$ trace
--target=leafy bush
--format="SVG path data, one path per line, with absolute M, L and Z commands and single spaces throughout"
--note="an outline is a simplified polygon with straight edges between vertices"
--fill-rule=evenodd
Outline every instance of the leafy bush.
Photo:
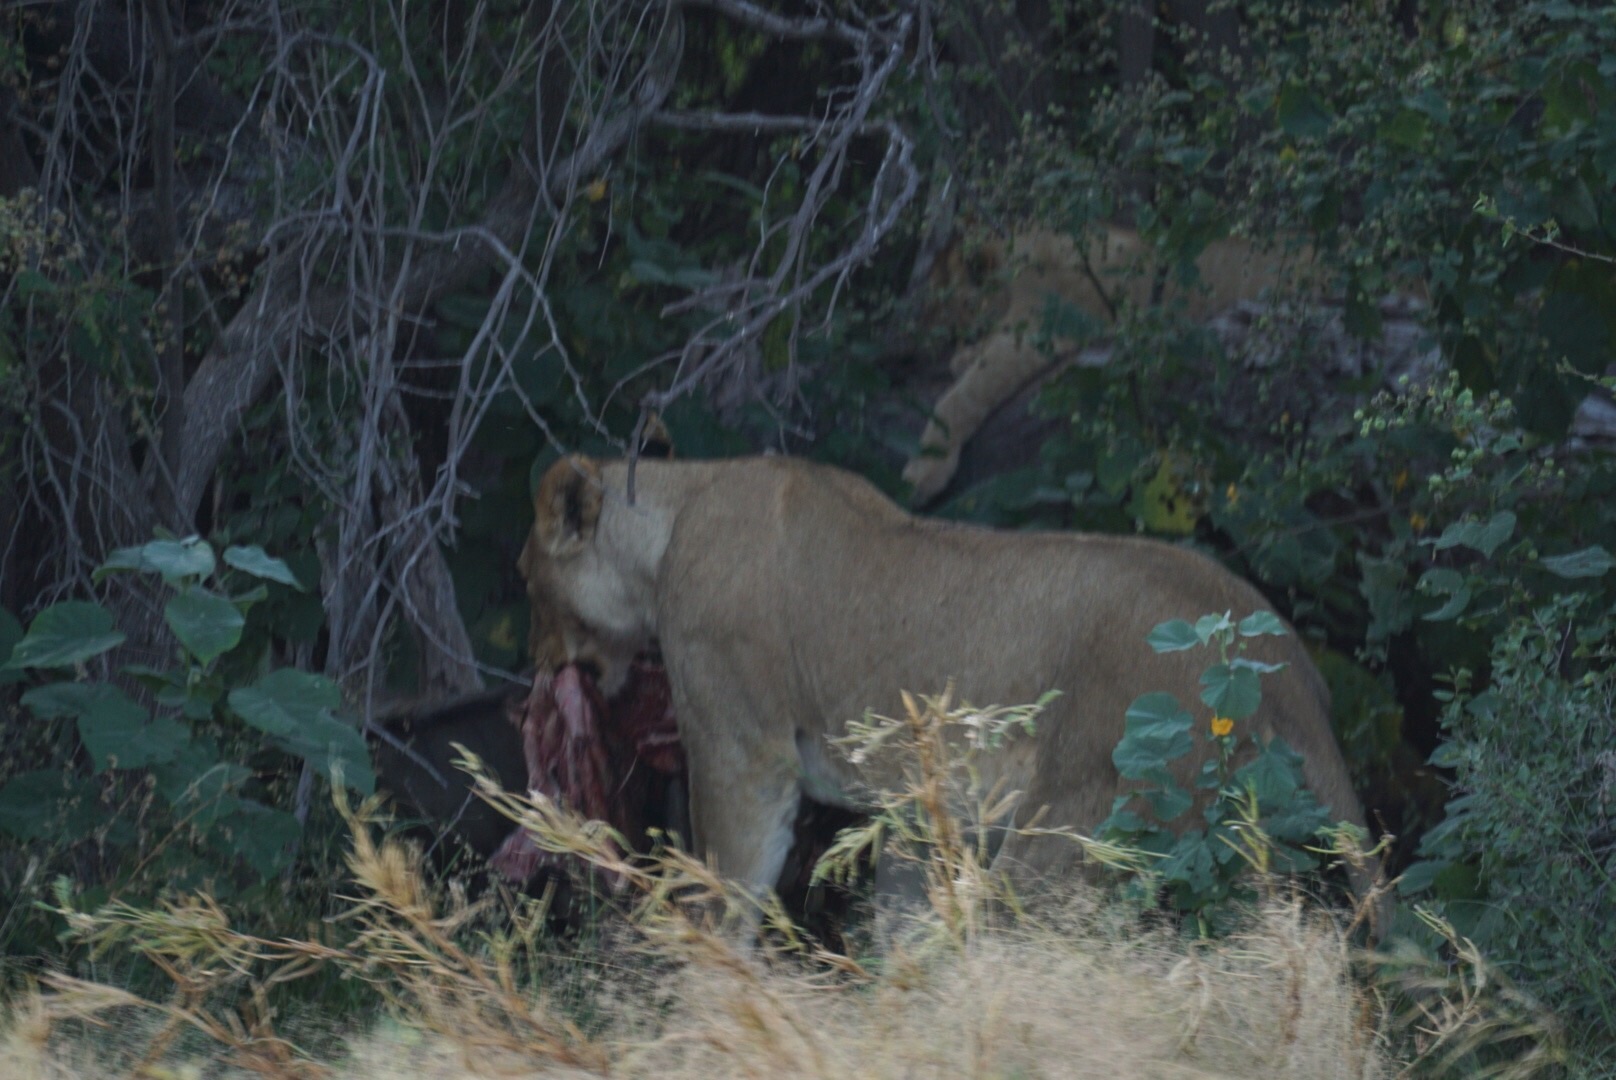
M 1458 670 L 1443 713 L 1444 742 L 1432 760 L 1454 771 L 1456 789 L 1444 822 L 1423 837 L 1419 861 L 1406 872 L 1400 887 L 1411 896 L 1428 898 L 1459 934 L 1469 938 L 1522 987 L 1558 1010 L 1572 1042 L 1583 1044 L 1605 1072 L 1616 1068 L 1610 1034 L 1616 1027 L 1616 725 L 1616 608 L 1601 611 L 1579 595 L 1557 598 L 1512 621 L 1492 644 L 1490 677 L 1483 685 L 1466 669 Z
M 339 768 L 348 785 L 368 794 L 374 785 L 368 750 L 355 724 L 338 716 L 340 692 L 330 680 L 287 667 L 261 673 L 262 659 L 244 655 L 243 636 L 251 611 L 275 590 L 302 588 L 285 564 L 255 546 L 228 546 L 218 558 L 206 540 L 155 540 L 113 553 L 96 576 L 130 572 L 160 576 L 169 593 L 162 615 L 177 645 L 172 667 L 125 663 L 112 678 L 93 678 L 90 672 L 125 640 L 106 607 L 91 601 L 63 601 L 44 608 L 13 642 L 0 641 L 9 656 L 0 677 L 35 672 L 51 678 L 22 692 L 19 703 L 33 715 L 34 729 L 14 747 L 13 759 L 34 765 L 6 776 L 0 788 L 0 831 L 33 853 L 28 875 L 32 891 L 59 872 L 88 887 L 88 898 L 152 896 L 204 888 L 226 896 L 273 882 L 287 867 L 313 800 L 308 787 L 297 797 L 297 770 L 312 778 Z M 6 920 L 12 936 L 41 931 L 33 917 L 13 909 Z
M 1159 856 L 1140 880 L 1147 889 L 1163 888 L 1176 910 L 1195 914 L 1204 930 L 1229 922 L 1229 899 L 1255 900 L 1252 871 L 1290 873 L 1315 869 L 1319 861 L 1305 849 L 1330 822 L 1329 814 L 1304 785 L 1301 758 L 1279 737 L 1265 742 L 1255 731 L 1239 732 L 1240 723 L 1254 716 L 1261 704 L 1260 676 L 1284 668 L 1243 657 L 1246 638 L 1287 633 L 1278 618 L 1261 610 L 1236 622 L 1229 614 L 1202 616 L 1194 625 L 1177 619 L 1156 626 L 1147 640 L 1158 654 L 1211 646 L 1220 658 L 1203 673 L 1201 700 L 1212 713 L 1202 737 L 1215 747 L 1193 782 L 1200 796 L 1176 782 L 1168 766 L 1194 750 L 1199 726 L 1174 695 L 1159 692 L 1142 695 L 1128 709 L 1125 734 L 1112 756 L 1121 777 L 1139 782 L 1138 790 L 1117 797 L 1111 816 L 1096 829 L 1099 839 Z M 1206 827 L 1172 827 L 1199 808 Z M 1236 767 L 1237 754 L 1248 759 Z

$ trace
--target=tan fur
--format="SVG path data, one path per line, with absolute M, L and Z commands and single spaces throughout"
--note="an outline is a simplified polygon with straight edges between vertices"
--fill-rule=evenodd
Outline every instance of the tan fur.
M 1052 296 L 1071 304 L 1106 326 L 1123 310 L 1150 306 L 1158 276 L 1151 252 L 1132 229 L 1108 224 L 1095 230 L 1083 250 L 1067 235 L 1037 228 L 1018 233 L 1008 245 L 992 240 L 967 256 L 957 245 L 941 263 L 933 287 L 946 301 L 934 320 L 961 330 L 962 319 L 946 314 L 965 312 L 991 326 L 981 340 L 957 350 L 949 365 L 956 379 L 935 406 L 920 440 L 920 450 L 903 471 L 917 505 L 924 505 L 942 491 L 956 471 L 961 449 L 992 413 L 1051 366 L 1051 356 L 1034 341 Z M 1186 290 L 1171 272 L 1164 277 L 1162 301 L 1198 322 L 1268 290 L 1294 283 L 1313 260 L 1310 251 L 1256 251 L 1248 240 L 1233 238 L 1210 243 L 1197 261 L 1199 284 Z
M 1203 555 L 1154 541 L 1095 535 L 1004 532 L 916 518 L 851 473 L 787 458 L 637 464 L 635 504 L 626 502 L 627 465 L 574 458 L 557 463 L 542 480 L 533 535 L 521 563 L 533 607 L 535 659 L 544 671 L 572 661 L 596 664 L 611 688 L 636 650 L 660 641 L 689 762 L 694 846 L 724 873 L 759 889 L 775 885 L 801 796 L 857 807 L 897 780 L 880 765 L 853 766 L 828 743 L 869 708 L 896 716 L 901 690 L 935 694 L 956 679 L 959 698 L 979 705 L 1027 703 L 1051 689 L 1061 690 L 1032 735 L 1015 739 L 987 770 L 1026 795 L 1016 814 L 1020 823 L 1047 809 L 1043 823 L 1089 830 L 1106 816 L 1123 785 L 1110 761 L 1129 705 L 1140 693 L 1165 690 L 1200 715 L 1198 677 L 1211 660 L 1205 650 L 1155 655 L 1144 638 L 1159 621 L 1231 610 L 1240 616 L 1267 605 L 1255 590 Z M 1290 666 L 1266 682 L 1258 729 L 1281 736 L 1305 757 L 1308 783 L 1338 817 L 1362 825 L 1362 813 L 1328 722 L 1327 690 L 1295 636 L 1257 639 L 1253 657 Z M 1012 836 L 1003 845 L 996 866 L 1036 875 L 1061 872 L 1074 863 L 1079 848 L 1063 838 Z M 1199 761 L 1185 759 L 1178 771 L 1186 786 Z

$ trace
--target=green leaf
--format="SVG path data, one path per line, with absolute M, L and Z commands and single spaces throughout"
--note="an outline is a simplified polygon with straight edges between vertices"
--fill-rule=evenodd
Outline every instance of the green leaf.
M 1418 149 L 1426 139 L 1429 129 L 1429 117 L 1422 112 L 1411 108 L 1403 107 L 1390 118 L 1381 124 L 1377 131 L 1378 137 L 1387 142 L 1409 149 Z
M 80 735 L 99 769 L 129 769 L 142 768 L 170 761 L 189 739 L 188 730 L 173 717 L 161 715 L 145 720 L 135 718 L 134 714 L 104 709 L 81 716 L 77 724 Z
M 1568 554 L 1541 558 L 1542 566 L 1558 576 L 1569 579 L 1598 577 L 1608 572 L 1616 563 L 1609 551 L 1601 545 L 1596 544 Z M 4 651 L 3 643 L 0 643 L 0 656 Z
M 307 591 L 284 561 L 268 556 L 259 545 L 244 546 L 230 546 L 223 552 L 223 559 L 228 565 L 257 577 L 287 585 L 299 591 Z
M 1135 700 L 1126 713 L 1124 736 L 1113 752 L 1112 759 L 1121 776 L 1130 779 L 1143 779 L 1152 771 L 1190 752 L 1194 748 L 1191 733 L 1193 720 L 1172 694 L 1151 692 Z
M 1449 596 L 1449 600 L 1439 608 L 1422 616 L 1425 621 L 1447 621 L 1458 617 L 1467 607 L 1472 597 L 1472 590 L 1468 581 L 1463 575 L 1449 568 L 1432 568 L 1424 573 L 1419 582 L 1419 588 L 1423 591 Z
M 1417 586 L 1423 591 L 1436 593 L 1442 595 L 1452 595 L 1466 588 L 1466 578 L 1459 572 L 1451 569 L 1438 567 L 1427 570 L 1421 577 Z
M 1287 804 L 1297 793 L 1302 783 L 1299 757 L 1279 740 L 1275 740 L 1255 758 L 1238 769 L 1231 779 L 1237 787 L 1254 791 L 1262 813 L 1271 813 Z
M 24 840 L 76 841 L 94 829 L 100 817 L 96 784 L 61 770 L 45 769 L 21 773 L 11 778 L 0 791 L 0 830 Z
M 176 636 L 189 652 L 204 663 L 210 662 L 239 643 L 245 623 L 243 614 L 228 598 L 196 585 L 186 587 L 168 602 L 164 609 L 165 619 Z
M 1234 624 L 1228 612 L 1221 615 L 1207 614 L 1198 619 L 1195 625 L 1195 632 L 1199 641 L 1203 644 L 1209 643 L 1215 635 L 1233 628 Z
M 1429 612 L 1422 616 L 1422 620 L 1437 622 L 1454 620 L 1465 611 L 1472 597 L 1471 590 L 1467 587 L 1461 587 L 1451 595 L 1448 601 L 1436 610 Z
M 204 737 L 196 737 L 179 749 L 172 761 L 154 768 L 158 791 L 169 804 L 187 814 L 197 826 L 206 827 L 229 809 L 228 795 L 252 777 L 251 770 L 237 763 L 222 761 L 216 745 Z
M 332 715 L 340 703 L 340 690 L 327 678 L 285 667 L 269 674 L 250 687 L 233 690 L 228 697 L 229 706 L 245 723 L 271 736 L 281 749 L 304 760 L 328 777 L 333 765 L 341 764 L 345 784 L 367 795 L 375 788 L 368 750 L 358 729 Z
M 1156 625 L 1146 639 L 1156 653 L 1165 653 L 1181 651 L 1196 647 L 1202 643 L 1193 626 L 1185 620 L 1176 619 Z
M 98 583 L 111 573 L 123 571 L 158 573 L 169 585 L 177 585 L 189 579 L 202 579 L 212 574 L 216 565 L 213 549 L 206 540 L 194 536 L 181 540 L 156 540 L 141 546 L 119 549 L 113 552 L 92 577 Z
M 1202 686 L 1201 698 L 1218 716 L 1238 720 L 1249 718 L 1257 711 L 1261 701 L 1261 690 L 1258 672 L 1249 666 L 1236 666 L 1228 664 L 1217 664 L 1207 669 L 1199 679 Z
M 1308 89 L 1291 83 L 1281 89 L 1275 104 L 1276 118 L 1282 130 L 1296 138 L 1320 138 L 1328 133 L 1332 118 L 1324 103 Z
M 1496 550 L 1513 535 L 1517 520 L 1516 515 L 1509 511 L 1500 511 L 1485 523 L 1472 520 L 1462 521 L 1449 526 L 1438 539 L 1432 542 L 1435 550 L 1442 550 L 1462 545 L 1481 552 L 1485 557 L 1491 557 Z
M 1365 637 L 1369 643 L 1384 642 L 1412 624 L 1413 610 L 1406 584 L 1407 568 L 1401 560 L 1375 558 L 1360 552 L 1357 558 L 1362 572 L 1360 591 L 1369 605 L 1370 620 Z
M 1451 862 L 1445 859 L 1417 860 L 1408 866 L 1400 876 L 1397 883 L 1398 893 L 1404 896 L 1414 896 L 1431 889 L 1440 874 L 1449 868 Z
M 116 647 L 125 640 L 125 635 L 114 629 L 111 615 L 98 604 L 82 601 L 68 601 L 48 607 L 36 617 L 27 635 L 15 645 L 6 667 L 16 669 L 31 667 L 59 668 L 72 666 Z
M 42 719 L 73 718 L 96 770 L 140 768 L 170 762 L 189 739 L 188 731 L 170 716 L 150 717 L 147 711 L 110 683 L 61 683 L 38 687 L 22 695 L 22 703 Z
M 1169 823 L 1190 809 L 1194 801 L 1192 794 L 1168 779 L 1164 782 L 1160 782 L 1156 790 L 1146 792 L 1146 797 L 1157 820 L 1164 823 Z
M 1274 636 L 1285 636 L 1287 632 L 1281 620 L 1272 611 L 1257 611 L 1241 620 L 1237 627 L 1238 633 L 1245 638 L 1265 635 Z
M 325 677 L 291 668 L 280 668 L 263 677 L 251 687 L 234 690 L 228 696 L 230 707 L 246 722 L 265 733 L 277 736 L 291 736 L 304 719 L 340 707 L 342 695 L 335 683 Z
M 214 829 L 215 843 L 245 861 L 263 878 L 271 878 L 286 866 L 292 847 L 302 829 L 293 815 L 250 799 L 227 796 L 222 802 L 229 806 L 229 811 L 220 818 Z
M 1215 885 L 1215 864 L 1207 835 L 1198 831 L 1181 835 L 1171 854 L 1156 865 L 1163 881 L 1170 883 L 1181 883 L 1194 893 L 1201 894 L 1212 890 Z

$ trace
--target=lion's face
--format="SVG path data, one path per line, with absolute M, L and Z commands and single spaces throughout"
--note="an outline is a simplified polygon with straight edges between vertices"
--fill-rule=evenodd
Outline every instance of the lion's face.
M 545 474 L 535 500 L 535 522 L 518 562 L 530 600 L 530 649 L 539 672 L 552 673 L 571 663 L 588 670 L 603 693 L 611 697 L 625 684 L 634 657 L 651 645 L 650 611 L 608 545 L 602 543 L 599 527 L 602 498 L 598 469 L 586 459 L 573 457 L 559 462 Z

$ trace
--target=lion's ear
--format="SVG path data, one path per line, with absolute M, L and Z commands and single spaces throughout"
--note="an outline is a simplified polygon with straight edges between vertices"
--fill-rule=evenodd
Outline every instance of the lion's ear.
M 535 502 L 535 523 L 528 547 L 532 547 L 535 541 L 542 552 L 553 557 L 571 555 L 592 541 L 602 506 L 602 487 L 598 466 L 590 459 L 581 455 L 570 455 L 553 464 L 541 480 Z M 525 549 L 519 564 L 527 572 L 538 552 Z

